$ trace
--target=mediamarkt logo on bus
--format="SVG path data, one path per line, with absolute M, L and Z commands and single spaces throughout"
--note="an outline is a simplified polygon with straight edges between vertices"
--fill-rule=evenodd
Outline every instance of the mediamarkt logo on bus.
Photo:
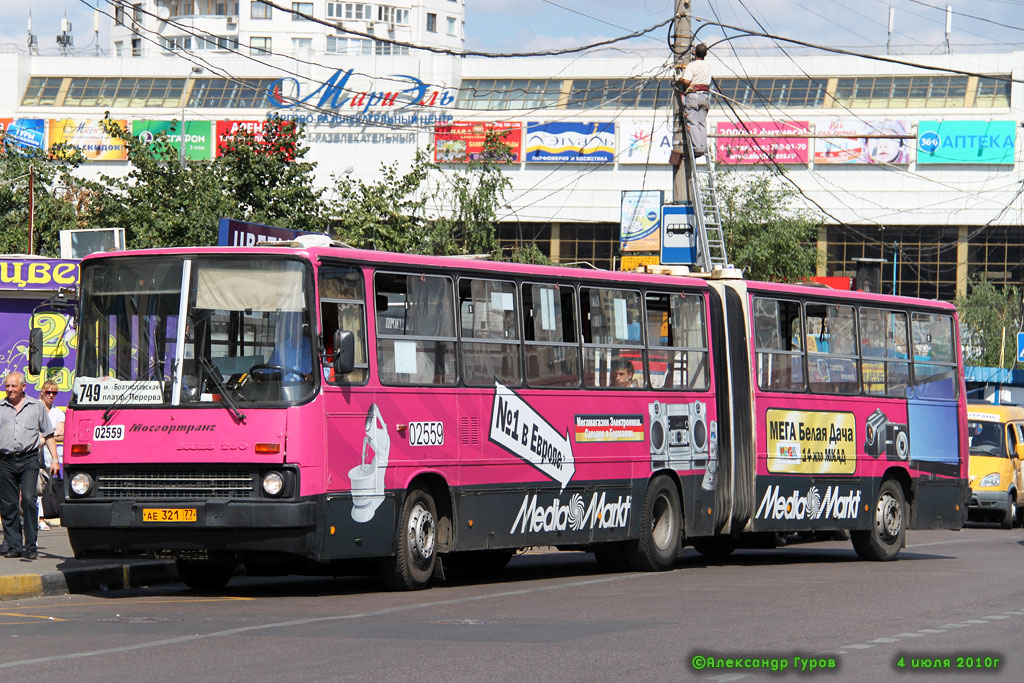
M 825 519 L 853 519 L 857 517 L 862 493 L 858 490 L 842 495 L 838 486 L 828 486 L 823 499 L 816 486 L 812 486 L 806 495 L 802 495 L 795 489 L 789 497 L 780 496 L 780 485 L 768 486 L 755 515 L 755 519 L 759 518 L 780 520 Z
M 538 494 L 526 495 L 510 531 L 511 534 L 531 532 L 572 530 L 579 531 L 589 527 L 603 529 L 625 528 L 628 524 L 631 507 L 631 495 L 621 496 L 614 502 L 606 502 L 606 492 L 596 492 L 592 495 L 589 505 L 585 507 L 584 498 L 580 493 L 574 493 L 567 504 L 562 504 L 559 498 L 555 497 L 549 506 L 541 507 L 538 501 Z

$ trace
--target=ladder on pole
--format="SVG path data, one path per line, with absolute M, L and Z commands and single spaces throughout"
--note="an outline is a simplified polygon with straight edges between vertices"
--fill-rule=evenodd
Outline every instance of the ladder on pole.
M 715 183 L 715 167 L 710 155 L 707 151 L 704 156 L 705 163 L 698 167 L 694 156 L 688 128 L 684 118 L 683 125 L 686 137 L 685 146 L 692 172 L 689 180 L 696 224 L 696 233 L 698 259 L 697 268 L 705 272 L 710 272 L 716 269 L 733 267 L 728 261 Z

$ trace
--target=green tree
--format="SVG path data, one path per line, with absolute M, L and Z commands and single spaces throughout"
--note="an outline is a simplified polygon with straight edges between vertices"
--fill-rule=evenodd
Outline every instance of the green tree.
M 124 177 L 102 176 L 90 185 L 94 196 L 91 204 L 90 223 L 95 227 L 125 227 L 128 246 L 134 248 L 213 245 L 216 241 L 218 220 L 222 217 L 319 232 L 326 227 L 327 205 L 313 183 L 314 164 L 302 160 L 309 149 L 301 145 L 302 132 L 290 123 L 271 118 L 260 137 L 243 130 L 228 140 L 220 156 L 212 160 L 190 160 L 182 167 L 177 149 L 164 134 L 159 134 L 149 145 L 141 142 L 114 121 L 104 122 L 108 132 L 126 143 L 131 171 Z
M 987 367 L 999 367 L 1001 355 L 1003 360 L 1002 367 L 1011 369 L 1016 361 L 1016 333 L 1021 330 L 1021 289 L 1016 285 L 997 287 L 987 280 L 976 278 L 970 283 L 968 295 L 956 299 L 962 333 L 965 364 Z
M 728 256 L 731 262 L 744 269 L 747 277 L 758 280 L 792 282 L 814 275 L 819 257 L 816 246 L 817 228 L 821 222 L 814 213 L 798 206 L 795 190 L 782 184 L 778 172 L 765 171 L 756 173 L 742 174 L 727 172 L 720 174 L 716 180 Z
M 79 210 L 87 199 L 87 193 L 82 193 L 81 182 L 73 177 L 72 172 L 82 161 L 81 153 L 76 150 L 69 150 L 62 145 L 55 146 L 50 150 L 25 149 L 4 139 L 0 153 L 0 227 L 0 253 L 33 253 L 54 257 L 59 255 L 59 230 L 84 227 L 84 219 L 79 218 Z M 33 174 L 33 248 L 29 249 L 29 186 L 30 166 Z

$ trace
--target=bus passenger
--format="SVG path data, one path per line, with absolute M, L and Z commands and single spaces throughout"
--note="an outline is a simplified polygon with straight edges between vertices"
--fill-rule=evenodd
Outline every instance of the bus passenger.
M 637 386 L 634 376 L 634 367 L 631 361 L 620 358 L 612 362 L 612 387 L 619 387 L 632 388 Z

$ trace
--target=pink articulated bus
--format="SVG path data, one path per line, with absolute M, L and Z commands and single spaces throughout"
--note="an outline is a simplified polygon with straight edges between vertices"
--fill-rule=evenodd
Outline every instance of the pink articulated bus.
M 955 310 L 945 303 L 802 286 L 518 265 L 290 243 L 272 246 L 106 253 L 82 261 L 76 381 L 67 420 L 63 520 L 77 557 L 173 557 L 189 586 L 219 589 L 242 563 L 250 574 L 339 574 L 377 572 L 393 588 L 424 588 L 443 566 L 495 571 L 526 546 L 592 551 L 608 569 L 669 569 L 684 544 L 717 558 L 784 533 L 848 530 L 858 556 L 878 561 L 896 558 L 908 528 L 960 528 L 967 512 L 966 407 Z

